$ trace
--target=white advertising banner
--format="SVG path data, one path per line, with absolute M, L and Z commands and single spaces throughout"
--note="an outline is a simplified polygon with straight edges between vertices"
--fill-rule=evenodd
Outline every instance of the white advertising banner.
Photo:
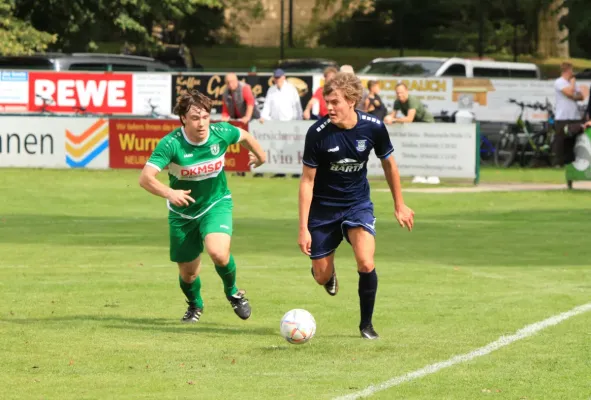
M 0 128 L 0 167 L 89 168 L 105 169 L 109 167 L 109 125 L 107 119 L 88 118 L 80 117 L 23 117 L 3 116 Z
M 365 88 L 368 80 L 378 80 L 381 90 L 380 95 L 389 111 L 393 111 L 393 105 L 396 98 L 395 87 L 400 82 L 405 83 L 411 95 L 416 96 L 434 116 L 438 116 L 445 112 L 449 115 L 460 109 L 466 109 L 473 113 L 477 121 L 502 122 L 515 122 L 521 110 L 517 105 L 509 103 L 509 99 L 514 99 L 519 102 L 532 103 L 538 102 L 545 105 L 547 99 L 553 106 L 555 102 L 554 80 L 502 79 L 409 77 L 389 77 L 366 75 L 359 75 Z M 588 101 L 591 81 L 579 81 L 578 86 L 585 97 L 584 101 L 579 102 L 579 109 L 584 110 Z M 524 118 L 533 121 L 544 121 L 548 113 L 525 108 Z M 319 85 L 323 85 L 323 79 L 319 79 Z
M 16 71 L 0 70 L 0 112 L 26 112 L 28 103 L 29 76 L 27 71 Z
M 414 124 L 395 124 L 387 127 L 395 150 L 394 154 L 402 176 L 413 176 L 417 175 L 462 178 L 474 178 L 476 174 L 476 124 L 460 124 L 438 123 L 428 124 L 416 123 Z M 287 122 L 267 121 L 263 122 L 250 122 L 249 129 L 267 153 L 267 163 L 257 169 L 256 172 L 293 174 L 291 173 L 301 173 L 305 137 L 308 129 L 315 121 L 297 121 Z M 383 176 L 383 171 L 379 160 L 372 151 L 368 164 L 368 176 Z
M 394 154 L 401 176 L 432 176 L 452 178 L 476 178 L 476 165 L 477 137 L 475 124 L 425 123 L 415 123 L 413 124 L 396 124 L 388 126 L 388 130 L 394 149 Z M 380 162 L 372 151 L 368 164 L 368 175 L 373 176 L 384 175 Z
M 132 113 L 135 115 L 142 115 L 149 116 L 153 106 L 155 112 L 159 114 L 168 116 L 170 115 L 172 100 L 172 82 L 171 75 L 167 73 L 135 73 L 133 76 L 133 106 Z

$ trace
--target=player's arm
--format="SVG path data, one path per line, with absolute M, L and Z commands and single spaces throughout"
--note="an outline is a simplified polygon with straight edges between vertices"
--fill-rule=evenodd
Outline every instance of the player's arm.
M 148 163 L 144 167 L 140 175 L 139 184 L 144 189 L 153 194 L 164 198 L 168 200 L 173 204 L 177 206 L 188 206 L 190 202 L 195 203 L 194 199 L 189 195 L 191 191 L 189 190 L 175 190 L 160 182 L 156 177 L 160 170 L 158 166 Z
M 394 156 L 391 154 L 381 160 L 383 170 L 394 201 L 395 211 L 395 215 L 401 227 L 407 227 L 410 232 L 414 224 L 414 211 L 407 207 L 404 202 L 402 192 L 399 171 Z
M 254 154 L 255 159 L 251 159 L 249 165 L 253 165 L 255 168 L 265 163 L 266 161 L 266 153 L 258 142 L 253 135 L 243 129 L 239 128 L 240 133 L 240 137 L 237 142 L 239 143 L 248 150 L 253 156 Z
M 302 252 L 307 255 L 310 255 L 311 241 L 311 237 L 308 228 L 308 221 L 311 203 L 312 202 L 313 194 L 314 182 L 316 174 L 316 168 L 303 164 L 303 170 L 300 181 L 298 206 L 299 212 L 299 231 L 298 244 Z

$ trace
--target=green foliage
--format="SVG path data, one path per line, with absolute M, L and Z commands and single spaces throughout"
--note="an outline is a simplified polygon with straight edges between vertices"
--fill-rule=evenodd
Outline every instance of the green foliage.
M 48 45 L 55 42 L 56 36 L 49 33 L 37 30 L 26 21 L 19 19 L 14 16 L 14 0 L 0 0 L 0 55 L 23 55 L 45 50 Z
M 582 57 L 591 58 L 591 8 L 588 0 L 564 0 L 560 6 L 569 8 L 569 13 L 561 18 L 561 25 L 567 27 L 569 31 L 568 38 L 572 57 Z
M 30 21 L 36 29 L 56 33 L 58 38 L 54 48 L 61 51 L 88 51 L 96 48 L 95 42 L 114 41 L 132 43 L 136 51 L 151 51 L 164 43 L 198 45 L 209 45 L 223 42 L 224 36 L 217 33 L 225 27 L 224 9 L 228 7 L 240 8 L 242 15 L 249 17 L 262 15 L 261 0 L 186 0 L 182 1 L 176 0 L 45 0 L 41 2 L 34 0 L 16 0 L 16 14 L 19 18 Z

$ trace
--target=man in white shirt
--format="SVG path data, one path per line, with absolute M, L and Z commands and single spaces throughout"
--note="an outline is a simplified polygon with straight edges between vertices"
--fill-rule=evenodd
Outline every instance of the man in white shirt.
M 302 119 L 303 113 L 300 97 L 298 92 L 294 85 L 287 81 L 283 70 L 278 69 L 274 71 L 274 78 L 275 84 L 268 89 L 265 99 L 264 105 L 261 114 L 261 123 L 264 120 L 289 121 Z
M 582 122 L 582 117 L 578 107 L 577 101 L 584 101 L 584 96 L 581 91 L 581 89 L 576 83 L 572 64 L 564 61 L 561 65 L 561 77 L 556 80 L 554 84 L 555 96 L 555 125 L 556 131 L 553 148 L 554 156 L 554 163 L 557 167 L 572 162 L 574 159 L 573 149 L 574 145 L 574 138 L 566 135 L 565 130 L 570 123 Z

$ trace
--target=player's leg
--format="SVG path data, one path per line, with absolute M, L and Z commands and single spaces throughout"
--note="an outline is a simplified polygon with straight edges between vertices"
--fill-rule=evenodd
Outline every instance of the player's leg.
M 199 255 L 203 251 L 203 247 L 196 222 L 192 220 L 188 220 L 177 218 L 169 218 L 170 240 L 170 260 L 177 263 L 179 268 L 179 284 L 181 289 L 185 295 L 187 300 L 188 308 L 180 321 L 190 323 L 199 321 L 204 307 L 203 300 L 201 296 L 201 280 L 199 276 L 201 263 Z
M 344 235 L 346 239 L 352 246 L 355 256 L 359 277 L 358 292 L 360 304 L 360 323 L 359 327 L 362 337 L 366 339 L 376 339 L 379 337 L 373 328 L 372 320 L 378 284 L 378 278 L 375 269 L 374 257 L 375 251 L 375 218 L 373 214 L 373 205 L 370 203 L 351 208 L 346 215 L 342 226 Z
M 373 328 L 372 319 L 374 308 L 378 284 L 378 278 L 375 269 L 374 259 L 375 247 L 375 237 L 363 227 L 354 227 L 348 229 L 348 236 L 354 252 L 359 276 L 358 292 L 360 304 L 360 323 L 359 328 L 363 338 L 374 339 L 378 336 Z
M 188 308 L 181 321 L 188 323 L 198 322 L 203 312 L 203 300 L 200 293 L 201 287 L 201 280 L 199 276 L 201 267 L 201 263 L 200 258 L 198 258 L 192 262 L 182 263 L 178 263 L 179 271 L 179 281 L 181 289 L 187 298 Z
M 230 251 L 231 245 L 232 225 L 232 204 L 231 200 L 223 200 L 212 208 L 203 218 L 200 224 L 200 230 L 204 240 L 205 248 L 215 266 L 216 271 L 222 280 L 226 297 L 237 315 L 242 319 L 248 319 L 251 314 L 251 308 L 249 303 L 245 296 L 245 291 L 237 289 L 236 280 L 236 264 L 233 256 Z
M 342 232 L 340 225 L 340 213 L 325 207 L 318 208 L 312 207 L 310 211 L 310 215 L 308 227 L 312 239 L 310 259 L 312 260 L 312 274 L 317 283 L 323 286 L 329 295 L 334 296 L 338 293 L 339 286 L 334 263 L 334 254 L 336 249 L 343 239 Z

